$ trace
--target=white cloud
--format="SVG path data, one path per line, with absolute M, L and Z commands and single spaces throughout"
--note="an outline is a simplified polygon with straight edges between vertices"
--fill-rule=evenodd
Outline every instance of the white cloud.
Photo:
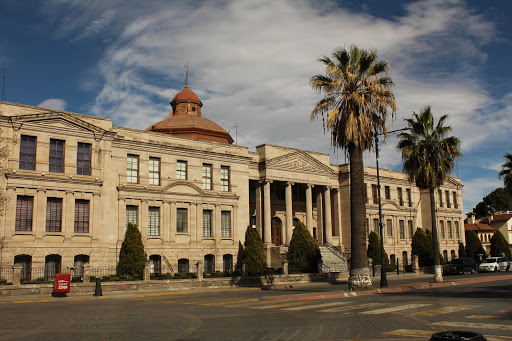
M 54 98 L 50 99 L 48 99 L 44 101 L 37 105 L 39 107 L 57 110 L 61 111 L 65 111 L 66 107 L 66 101 L 62 99 Z
M 465 181 L 463 184 L 464 186 L 462 191 L 463 195 L 463 206 L 464 212 L 471 212 L 474 207 L 480 202 L 482 201 L 483 197 L 487 195 L 494 190 L 499 187 L 503 187 L 503 182 L 497 177 L 479 177 L 469 180 Z

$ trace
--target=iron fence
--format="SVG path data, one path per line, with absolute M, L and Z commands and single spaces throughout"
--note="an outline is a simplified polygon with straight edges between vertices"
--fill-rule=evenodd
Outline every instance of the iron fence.
M 21 283 L 40 283 L 53 281 L 55 273 L 43 267 L 39 268 L 22 269 L 21 274 Z M 116 273 L 116 267 L 89 267 L 89 275 L 92 277 L 101 277 L 113 275 Z M 83 278 L 84 272 L 84 267 L 67 267 L 59 269 L 61 273 L 68 273 L 72 276 L 78 276 Z M 0 268 L 0 280 L 4 280 L 10 284 L 13 280 L 13 268 Z

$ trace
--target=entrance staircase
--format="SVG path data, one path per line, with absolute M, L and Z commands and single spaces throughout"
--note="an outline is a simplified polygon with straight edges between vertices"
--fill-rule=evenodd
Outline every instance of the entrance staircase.
M 330 272 L 348 272 L 348 264 L 347 259 L 340 250 L 334 247 L 331 243 L 325 243 L 323 246 L 319 246 L 322 258 L 322 271 L 327 273 Z

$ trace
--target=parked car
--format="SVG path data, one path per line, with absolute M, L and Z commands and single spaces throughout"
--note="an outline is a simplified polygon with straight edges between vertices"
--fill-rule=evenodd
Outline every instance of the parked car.
M 475 273 L 476 269 L 476 263 L 474 259 L 470 258 L 455 258 L 447 264 L 443 266 L 443 274 L 462 274 L 466 272 L 470 272 L 471 274 Z
M 510 267 L 510 261 L 505 257 L 488 257 L 479 265 L 478 270 L 481 271 L 509 271 Z

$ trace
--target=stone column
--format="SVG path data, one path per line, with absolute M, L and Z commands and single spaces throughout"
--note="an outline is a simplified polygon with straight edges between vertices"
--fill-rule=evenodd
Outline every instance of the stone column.
M 269 180 L 265 180 L 264 185 L 264 223 L 263 230 L 264 228 L 263 241 L 265 243 L 270 244 L 272 240 L 271 237 L 271 206 L 270 191 L 270 187 L 271 181 Z
M 336 232 L 337 230 L 337 236 L 339 236 L 340 246 L 344 245 L 343 244 L 343 241 L 342 236 L 343 238 L 342 229 L 341 208 L 341 198 L 340 191 L 337 187 L 335 190 L 335 198 L 333 208 L 334 206 L 335 219 L 335 223 L 334 221 Z
M 317 240 L 319 244 L 323 244 L 323 243 L 325 239 L 325 226 L 324 221 L 323 196 L 323 192 L 319 190 L 316 195 L 316 206 L 317 214 L 316 212 L 317 220 Z
M 261 193 L 262 181 L 258 181 L 257 183 L 256 190 L 256 231 L 261 235 L 259 236 L 263 236 L 262 219 L 262 195 Z
M 18 264 L 16 264 L 12 267 L 13 271 L 13 275 L 12 282 L 14 286 L 19 286 L 21 283 L 21 274 L 22 266 Z
M 89 283 L 90 281 L 90 266 L 84 264 L 83 271 L 83 277 L 82 279 L 83 283 Z
M 170 242 L 171 230 L 171 217 L 174 217 L 174 214 L 171 214 L 171 208 L 170 201 L 166 200 L 163 201 L 162 210 L 163 210 L 162 215 L 161 229 L 162 231 L 162 238 L 164 243 Z
M 151 266 L 149 261 L 147 262 L 145 262 L 144 269 L 144 274 L 143 272 L 144 280 L 145 281 L 150 281 L 150 274 L 151 276 L 150 270 L 150 266 Z
M 201 261 L 198 261 L 196 264 L 197 277 L 199 281 L 202 281 L 203 277 L 203 271 L 204 273 L 203 264 Z
M 311 235 L 313 235 L 313 216 L 312 211 L 313 213 L 312 204 L 312 189 L 313 185 L 309 184 L 306 184 L 306 226 Z
M 74 216 L 75 206 L 74 193 L 71 191 L 66 191 L 66 195 L 63 199 L 62 220 L 62 233 L 66 239 L 71 239 L 72 235 L 74 232 Z
M 292 195 L 292 189 L 293 183 L 291 182 L 287 182 L 286 185 L 285 193 L 286 209 L 286 217 L 285 240 L 285 244 L 289 244 L 292 236 L 293 230 L 293 218 Z
M 324 191 L 325 213 L 325 225 L 324 223 L 325 229 L 325 242 L 331 243 L 332 241 L 332 229 L 331 208 L 331 195 L 330 193 L 331 191 L 329 186 L 326 186 Z

